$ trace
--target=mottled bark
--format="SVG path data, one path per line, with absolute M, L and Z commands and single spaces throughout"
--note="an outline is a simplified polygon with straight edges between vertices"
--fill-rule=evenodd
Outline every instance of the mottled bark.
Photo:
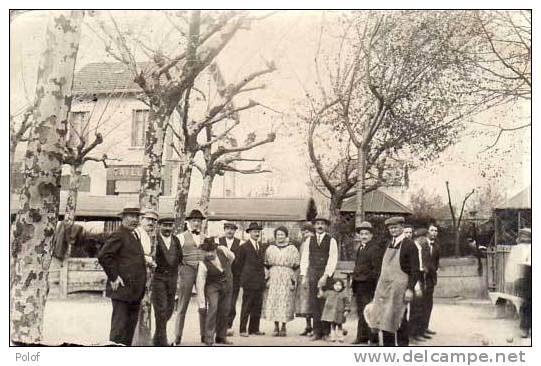
M 162 159 L 164 148 L 164 144 L 165 132 L 164 127 L 173 109 L 162 107 L 152 107 L 149 113 L 149 117 L 147 129 L 145 135 L 145 142 L 143 162 L 143 171 L 141 179 L 141 187 L 139 201 L 141 209 L 153 209 L 157 211 L 159 206 L 159 197 L 161 193 L 162 171 Z
M 193 166 L 192 165 L 192 160 L 195 154 L 194 152 L 191 152 L 182 157 L 179 165 L 179 169 L 177 181 L 177 186 L 174 204 L 174 211 L 175 223 L 174 232 L 178 234 L 184 229 L 185 215 L 187 207 L 188 197 Z
M 203 182 L 202 191 L 197 205 L 205 217 L 208 217 L 208 211 L 211 193 L 215 175 L 211 174 L 204 175 Z M 207 220 L 204 220 L 202 226 L 201 231 L 206 234 L 207 228 Z
M 12 234 L 13 277 L 10 286 L 11 294 L 11 340 L 17 342 L 32 343 L 41 342 L 44 310 L 48 291 L 48 271 L 51 260 L 51 245 L 58 218 L 63 145 L 65 136 L 67 116 L 71 105 L 71 96 L 74 68 L 79 45 L 81 23 L 84 11 L 54 11 L 47 28 L 45 49 L 41 56 L 36 87 L 34 118 L 35 124 L 26 153 L 24 170 L 25 180 L 20 197 L 21 207 L 17 215 Z
M 363 198 L 365 190 L 366 159 L 367 155 L 366 151 L 362 146 L 358 148 L 357 173 L 356 196 L 355 227 L 359 226 L 364 220 L 365 215 L 364 204 L 364 200 Z

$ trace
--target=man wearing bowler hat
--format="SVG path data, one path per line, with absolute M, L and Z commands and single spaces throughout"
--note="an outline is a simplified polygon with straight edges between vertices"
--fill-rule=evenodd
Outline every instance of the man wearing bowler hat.
M 355 265 L 352 277 L 352 288 L 356 300 L 358 316 L 357 335 L 353 344 L 378 344 L 378 335 L 370 330 L 364 316 L 364 309 L 373 299 L 380 273 L 385 247 L 379 243 L 373 240 L 373 228 L 370 222 L 365 221 L 356 226 L 356 234 L 360 244 L 356 254 Z
M 145 292 L 146 274 L 145 254 L 138 235 L 135 231 L 139 223 L 140 208 L 126 206 L 120 214 L 122 221 L 121 225 L 107 240 L 98 254 L 98 260 L 107 275 L 106 295 L 111 298 L 113 310 L 111 319 L 110 340 L 127 346 L 131 346 L 138 319 L 140 304 Z
M 179 276 L 178 303 L 178 312 L 176 326 L 176 330 L 175 345 L 181 344 L 186 313 L 191 299 L 192 290 L 196 280 L 198 265 L 206 256 L 206 252 L 200 248 L 204 238 L 201 232 L 202 223 L 205 217 L 199 210 L 194 208 L 186 218 L 187 224 L 187 230 L 179 234 L 178 237 L 183 253 L 183 264 L 180 268 Z M 200 330 L 201 342 L 204 343 L 204 317 L 200 316 Z
M 155 254 L 156 262 L 156 266 L 152 280 L 152 287 L 151 298 L 155 313 L 156 325 L 153 341 L 153 345 L 158 346 L 167 346 L 167 323 L 173 314 L 175 296 L 177 287 L 178 273 L 183 257 L 182 249 L 179 239 L 172 234 L 174 223 L 174 218 L 170 216 L 160 218 L 159 223 L 160 232 L 157 237 Z
M 370 319 L 369 324 L 382 331 L 384 346 L 409 346 L 407 314 L 407 304 L 412 301 L 414 294 L 414 288 L 419 276 L 419 256 L 415 243 L 404 235 L 403 226 L 405 221 L 403 217 L 391 217 L 384 222 L 392 238 L 385 251 L 380 275 L 373 300 L 370 306 Z
M 266 249 L 260 241 L 262 228 L 259 224 L 252 222 L 246 230 L 250 238 L 240 246 L 236 260 L 238 268 L 240 285 L 243 290 L 239 332 L 241 336 L 246 337 L 249 335 L 265 335 L 259 329 L 263 298 L 263 294 L 265 287 L 265 268 L 264 264 L 265 250 Z M 248 321 L 249 325 L 247 330 Z
M 238 261 L 233 260 L 231 265 L 232 277 L 231 299 L 227 316 L 227 336 L 233 336 L 234 332 L 232 327 L 236 314 L 236 305 L 240 289 L 240 272 L 238 266 Z M 218 245 L 226 247 L 237 257 L 240 246 L 240 240 L 235 237 L 235 233 L 238 228 L 237 225 L 232 222 L 225 222 L 223 226 L 224 230 L 224 235 L 218 239 Z
M 327 231 L 330 222 L 326 217 L 317 216 L 314 221 L 315 235 L 306 239 L 301 256 L 300 268 L 301 282 L 304 285 L 308 284 L 309 292 L 309 299 L 310 311 L 313 317 L 313 331 L 314 335 L 312 340 L 321 340 L 329 334 L 330 330 L 330 324 L 321 321 L 322 310 L 325 304 L 325 300 L 317 296 L 320 289 L 326 289 L 331 281 L 337 264 L 338 256 L 338 248 L 336 240 Z

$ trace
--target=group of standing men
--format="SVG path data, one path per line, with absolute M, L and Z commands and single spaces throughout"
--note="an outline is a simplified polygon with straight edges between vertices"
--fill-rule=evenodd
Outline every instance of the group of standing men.
M 381 344 L 385 346 L 408 346 L 411 339 L 417 342 L 421 342 L 432 337 L 436 333 L 428 328 L 433 305 L 433 294 L 437 281 L 437 273 L 439 262 L 439 245 L 437 241 L 438 228 L 434 225 L 424 228 L 415 229 L 410 225 L 406 225 L 403 217 L 391 217 L 384 222 L 391 237 L 391 241 L 384 245 L 373 241 L 373 226 L 368 222 L 364 222 L 356 227 L 357 236 L 360 243 L 357 253 L 353 277 L 352 288 L 356 299 L 359 319 L 355 344 Z M 381 330 L 381 342 L 377 335 Z
M 113 309 L 111 321 L 110 341 L 131 346 L 138 321 L 141 302 L 146 291 L 147 269 L 153 268 L 151 300 L 154 310 L 156 323 L 153 345 L 168 345 L 166 324 L 171 318 L 177 300 L 178 313 L 175 325 L 175 346 L 182 342 L 185 319 L 195 284 L 198 294 L 199 316 L 201 342 L 210 345 L 217 343 L 232 344 L 226 337 L 234 334 L 232 326 L 236 315 L 236 305 L 241 287 L 243 291 L 240 319 L 239 335 L 244 337 L 262 335 L 259 326 L 266 280 L 264 259 L 266 245 L 261 242 L 261 226 L 252 222 L 247 229 L 249 239 L 242 244 L 235 236 L 237 225 L 229 222 L 224 224 L 225 235 L 219 239 L 205 238 L 201 231 L 202 222 L 205 218 L 199 210 L 193 210 L 187 217 L 187 229 L 178 235 L 173 235 L 173 217 L 158 218 L 157 213 L 150 211 L 140 212 L 138 208 L 127 207 L 121 212 L 122 222 L 120 228 L 111 235 L 99 252 L 98 259 L 107 276 L 106 295 L 111 298 Z M 359 318 L 355 344 L 378 342 L 377 330 L 382 331 L 382 345 L 409 345 L 409 337 L 421 342 L 435 334 L 428 327 L 432 306 L 432 298 L 437 279 L 439 256 L 436 225 L 415 230 L 405 225 L 402 216 L 387 219 L 385 224 L 392 237 L 392 241 L 385 246 L 373 240 L 373 226 L 368 222 L 364 222 L 356 228 L 360 246 L 357 253 L 352 285 L 356 300 Z M 338 256 L 337 241 L 328 232 L 329 220 L 318 216 L 314 221 L 314 235 L 307 236 L 301 248 L 300 282 L 307 291 L 308 313 L 313 319 L 313 340 L 323 339 L 329 335 L 330 325 L 321 320 L 325 300 L 317 296 L 320 290 L 332 287 Z M 156 223 L 159 224 L 155 248 L 151 248 L 149 234 L 153 234 Z M 141 216 L 144 223 L 139 227 Z

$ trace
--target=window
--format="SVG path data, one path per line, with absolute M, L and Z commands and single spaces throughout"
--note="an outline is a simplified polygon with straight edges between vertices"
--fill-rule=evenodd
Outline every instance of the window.
M 131 147 L 144 147 L 144 139 L 148 118 L 149 110 L 134 110 L 133 113 L 132 136 L 132 140 Z
M 69 131 L 69 142 L 71 146 L 78 146 L 82 139 L 88 143 L 89 131 L 89 127 L 88 125 L 90 114 L 87 110 L 82 112 L 70 112 L 68 131 Z

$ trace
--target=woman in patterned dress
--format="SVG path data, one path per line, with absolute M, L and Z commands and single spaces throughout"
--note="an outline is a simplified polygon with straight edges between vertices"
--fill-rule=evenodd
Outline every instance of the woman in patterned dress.
M 275 242 L 268 247 L 265 254 L 265 264 L 268 269 L 267 289 L 265 295 L 263 313 L 266 319 L 275 323 L 274 336 L 286 336 L 286 323 L 293 320 L 295 308 L 295 297 L 297 282 L 297 277 L 295 271 L 299 266 L 300 262 L 300 254 L 296 247 L 289 242 L 288 237 L 288 231 L 286 227 L 280 226 L 274 231 Z

